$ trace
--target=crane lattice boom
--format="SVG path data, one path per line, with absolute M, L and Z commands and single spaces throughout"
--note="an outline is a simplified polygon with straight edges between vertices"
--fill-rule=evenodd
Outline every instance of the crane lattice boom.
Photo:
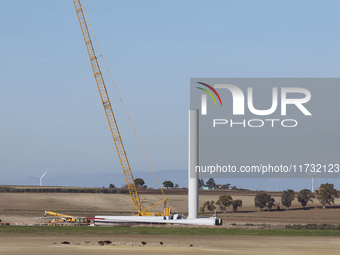
M 130 195 L 139 215 L 150 215 L 151 213 L 146 212 L 146 211 L 162 202 L 166 202 L 167 198 L 146 209 L 141 203 L 129 164 L 123 144 L 118 128 L 108 95 L 104 82 L 102 74 L 94 50 L 93 45 L 91 41 L 89 32 L 81 5 L 80 0 L 73 0 L 79 22 L 83 36 L 90 60 L 93 72 L 106 115 L 110 128 L 111 133 L 117 150 L 120 161 L 124 174 Z M 163 215 L 163 213 L 159 213 L 157 214 Z
M 73 0 L 84 39 L 88 53 L 99 92 L 103 105 L 110 128 L 120 161 L 133 202 L 139 212 L 141 212 L 141 205 L 140 200 L 134 181 L 127 157 L 125 151 L 118 128 L 111 105 L 109 98 L 99 66 L 90 37 L 89 33 L 80 2 L 79 0 Z

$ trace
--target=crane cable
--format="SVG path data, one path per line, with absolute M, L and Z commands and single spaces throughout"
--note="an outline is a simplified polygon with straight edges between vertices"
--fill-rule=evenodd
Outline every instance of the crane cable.
M 85 12 L 86 17 L 91 29 L 91 31 L 95 40 L 99 53 L 102 59 L 106 69 L 110 77 L 111 81 L 113 84 L 117 94 L 122 104 L 126 114 L 134 131 L 137 138 L 142 149 L 147 160 L 154 175 L 162 193 L 165 199 L 166 199 L 166 197 L 162 188 L 157 177 L 149 159 L 144 148 L 140 139 L 135 128 L 129 115 L 118 90 L 115 84 L 102 54 L 98 43 L 95 35 L 90 21 L 86 10 L 82 0 L 81 0 L 82 6 Z

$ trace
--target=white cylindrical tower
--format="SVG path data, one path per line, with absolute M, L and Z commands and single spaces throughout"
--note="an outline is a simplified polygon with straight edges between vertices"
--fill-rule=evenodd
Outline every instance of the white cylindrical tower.
M 198 204 L 199 200 L 198 195 L 198 173 L 194 170 L 198 164 L 198 145 L 199 147 L 198 140 L 198 122 L 199 110 L 189 110 L 189 153 L 188 176 L 188 219 L 193 219 L 198 218 Z

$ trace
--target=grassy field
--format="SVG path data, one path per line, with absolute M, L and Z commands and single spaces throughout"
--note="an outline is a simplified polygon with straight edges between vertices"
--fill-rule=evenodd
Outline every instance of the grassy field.
M 203 228 L 179 228 L 133 227 L 69 227 L 32 226 L 31 226 L 0 226 L 0 235 L 18 235 L 22 234 L 27 235 L 220 235 L 240 235 L 263 236 L 340 236 L 340 231 L 334 230 L 328 230 L 288 229 L 253 230 L 245 229 L 227 229 L 209 228 L 211 229 Z

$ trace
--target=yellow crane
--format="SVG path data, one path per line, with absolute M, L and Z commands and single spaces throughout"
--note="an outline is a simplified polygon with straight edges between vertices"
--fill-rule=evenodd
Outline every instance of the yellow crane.
M 78 217 L 62 214 L 50 211 L 45 211 L 44 216 L 45 218 L 47 215 L 54 216 L 62 219 L 58 220 L 53 220 L 49 223 L 53 224 L 66 222 L 69 223 L 86 223 L 86 224 L 90 221 L 85 217 Z
M 48 215 L 59 217 L 65 219 L 65 220 L 70 222 L 74 222 L 76 221 L 76 217 L 68 215 L 56 213 L 56 212 L 49 211 L 45 211 L 44 216 L 45 218 Z
M 73 0 L 79 22 L 83 36 L 90 60 L 93 72 L 97 85 L 98 89 L 109 125 L 111 132 L 124 174 L 129 192 L 134 205 L 136 207 L 137 211 L 136 215 L 145 216 L 168 216 L 170 213 L 170 208 L 166 208 L 166 203 L 167 199 L 164 194 L 163 189 L 162 192 L 165 198 L 164 199 L 148 208 L 144 207 L 141 202 L 133 177 L 127 157 L 116 121 L 109 98 L 100 68 L 94 50 L 85 18 L 80 0 Z M 163 212 L 154 213 L 148 211 L 157 205 L 162 204 L 160 203 L 164 202 L 164 208 Z

